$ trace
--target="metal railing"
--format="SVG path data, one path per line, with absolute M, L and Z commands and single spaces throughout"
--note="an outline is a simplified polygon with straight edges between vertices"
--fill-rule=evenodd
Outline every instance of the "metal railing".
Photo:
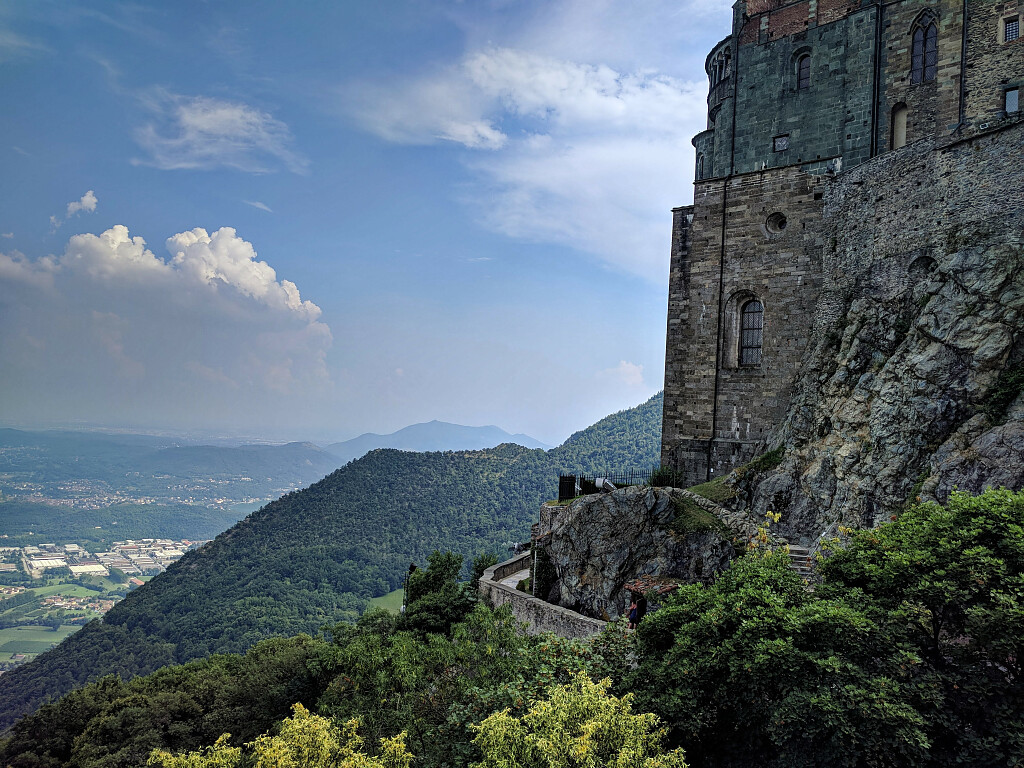
M 607 481 L 618 487 L 646 484 L 650 479 L 652 469 L 646 469 L 610 470 L 602 473 L 586 474 L 559 474 L 559 501 L 565 501 L 583 495 L 600 492 L 605 489 L 602 481 Z

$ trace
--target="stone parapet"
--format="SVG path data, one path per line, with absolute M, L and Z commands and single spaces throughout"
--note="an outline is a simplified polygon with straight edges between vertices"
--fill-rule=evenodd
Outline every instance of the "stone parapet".
M 525 623 L 530 634 L 552 632 L 564 638 L 582 638 L 598 633 L 605 627 L 607 622 L 587 617 L 563 607 L 551 604 L 501 583 L 500 580 L 529 567 L 532 553 L 525 553 L 487 569 L 479 583 L 479 593 L 495 608 L 508 604 L 517 620 Z

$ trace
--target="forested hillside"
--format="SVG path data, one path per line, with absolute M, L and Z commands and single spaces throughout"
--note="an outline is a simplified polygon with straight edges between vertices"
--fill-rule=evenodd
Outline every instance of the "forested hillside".
M 792 568 L 788 552 L 752 545 L 714 583 L 684 585 L 628 634 L 620 622 L 586 641 L 523 635 L 507 613 L 474 603 L 471 585 L 455 583 L 462 559 L 438 553 L 417 575 L 406 614 L 366 613 L 356 625 L 338 625 L 326 640 L 302 636 L 262 641 L 243 657 L 218 655 L 126 682 L 109 678 L 81 689 L 18 723 L 0 748 L 0 765 L 108 768 L 152 765 L 167 768 L 241 768 L 254 765 L 300 765 L 307 768 L 359 765 L 368 768 L 408 768 L 412 754 L 417 768 L 478 768 L 568 765 L 685 768 L 683 763 L 702 768 L 1007 768 L 1021 765 L 1024 710 L 1022 618 L 1024 614 L 1024 494 L 995 489 L 977 497 L 956 493 L 947 505 L 917 504 L 875 529 L 842 532 L 818 567 L 818 584 L 811 591 Z M 356 730 L 364 741 L 343 740 L 378 759 L 339 755 L 329 728 Z M 380 739 L 398 739 L 402 750 L 390 749 Z
M 605 417 L 593 425 L 570 436 L 562 445 L 552 449 L 549 453 L 559 469 L 568 472 L 598 473 L 606 470 L 651 468 L 659 463 L 662 415 L 664 396 L 660 392 L 639 406 Z
M 421 453 L 377 449 L 306 489 L 286 495 L 249 516 L 203 548 L 189 554 L 119 604 L 103 618 L 30 663 L 0 677 L 0 725 L 6 726 L 47 698 L 114 671 L 125 677 L 150 671 L 171 661 L 184 662 L 218 652 L 241 652 L 265 637 L 317 632 L 324 624 L 356 619 L 370 598 L 400 587 L 410 561 L 422 562 L 434 548 L 473 555 L 488 551 L 504 556 L 510 543 L 526 539 L 540 503 L 557 495 L 557 470 L 569 468 L 594 472 L 610 467 L 650 467 L 660 431 L 660 397 L 607 418 L 592 427 L 605 437 L 591 438 L 586 430 L 575 434 L 565 447 L 546 452 L 508 444 L 480 451 Z

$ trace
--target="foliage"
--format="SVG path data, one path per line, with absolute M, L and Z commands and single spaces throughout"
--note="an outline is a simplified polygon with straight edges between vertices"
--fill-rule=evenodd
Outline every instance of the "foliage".
M 584 430 L 573 434 L 560 446 L 548 452 L 559 471 L 573 473 L 596 474 L 611 469 L 647 468 L 656 465 L 659 459 L 663 402 L 663 393 L 659 392 L 641 405 L 606 417 Z
M 294 714 L 282 723 L 280 733 L 275 735 L 264 734 L 248 745 L 248 754 L 244 754 L 242 749 L 228 745 L 228 733 L 219 738 L 214 745 L 200 751 L 175 755 L 163 750 L 154 751 L 146 764 L 163 768 L 275 768 L 409 768 L 414 757 L 406 750 L 403 735 L 381 741 L 380 757 L 370 757 L 362 752 L 362 740 L 357 734 L 357 720 L 349 720 L 339 728 L 328 719 L 312 714 L 299 703 L 293 707 Z
M 410 561 L 423 562 L 435 548 L 469 552 L 502 551 L 509 541 L 524 541 L 541 502 L 555 494 L 558 468 L 592 472 L 605 467 L 649 466 L 658 449 L 661 406 L 659 396 L 636 408 L 610 416 L 549 452 L 508 444 L 480 451 L 421 453 L 375 450 L 300 492 L 291 493 L 261 508 L 201 549 L 188 553 L 165 572 L 130 594 L 87 633 L 77 633 L 55 649 L 0 677 L 0 729 L 49 698 L 111 673 L 128 677 L 149 672 L 164 664 L 202 658 L 212 653 L 242 652 L 265 637 L 317 632 L 324 625 L 356 620 L 371 598 L 401 587 Z M 435 598 L 435 609 L 454 604 L 452 599 Z M 169 460 L 189 456 L 161 453 Z M 209 454 L 210 461 L 220 461 L 221 454 Z
M 683 745 L 694 762 L 708 766 L 879 766 L 1017 766 L 1024 751 L 1024 687 L 1021 676 L 1024 639 L 1024 495 L 1001 490 L 974 497 L 955 493 L 945 508 L 935 504 L 915 505 L 890 523 L 868 531 L 843 530 L 848 540 L 819 565 L 820 584 L 809 593 L 789 566 L 786 553 L 755 548 L 710 586 L 686 585 L 644 621 L 637 634 L 637 667 L 624 683 L 641 704 L 669 722 L 673 743 Z
M 1001 371 L 995 387 L 986 400 L 984 410 L 994 422 L 999 423 L 1003 422 L 1011 405 L 1024 391 L 1024 362 L 1020 362 L 1015 365 L 1008 366 Z
M 555 686 L 521 718 L 514 717 L 506 710 L 493 714 L 481 723 L 475 741 L 485 756 L 473 768 L 564 768 L 610 766 L 621 768 L 685 768 L 682 751 L 678 749 L 666 754 L 660 747 L 661 734 L 655 731 L 658 719 L 652 714 L 633 715 L 631 707 L 632 696 L 628 694 L 620 700 L 608 694 L 610 679 L 594 684 L 584 673 L 577 673 L 569 684 Z
M 869 531 L 849 531 L 849 543 L 819 565 L 825 595 L 848 595 L 863 602 L 877 622 L 884 622 L 909 651 L 920 658 L 916 678 L 933 699 L 925 713 L 934 764 L 1012 765 L 1024 752 L 1024 494 L 998 489 L 974 497 L 955 491 L 944 508 L 934 503 L 913 505 L 894 521 Z
M 684 477 L 683 473 L 678 471 L 671 467 L 664 465 L 660 465 L 653 470 L 649 479 L 648 484 L 653 487 L 683 487 Z
M 781 465 L 784 457 L 784 448 L 780 446 L 765 453 L 757 457 L 736 471 L 750 473 L 762 473 L 770 471 Z

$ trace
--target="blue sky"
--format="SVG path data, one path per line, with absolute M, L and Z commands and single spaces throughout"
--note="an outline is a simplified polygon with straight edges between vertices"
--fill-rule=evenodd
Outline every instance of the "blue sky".
M 16 0 L 0 8 L 0 274 L 0 423 L 25 427 L 88 426 L 327 441 L 434 419 L 467 424 L 493 424 L 555 444 L 609 412 L 635 405 L 662 387 L 670 208 L 691 201 L 692 151 L 689 138 L 704 127 L 704 55 L 728 30 L 731 4 L 718 0 L 609 2 L 576 0 L 443 2 L 408 0 L 322 3 L 220 2 L 87 3 Z

